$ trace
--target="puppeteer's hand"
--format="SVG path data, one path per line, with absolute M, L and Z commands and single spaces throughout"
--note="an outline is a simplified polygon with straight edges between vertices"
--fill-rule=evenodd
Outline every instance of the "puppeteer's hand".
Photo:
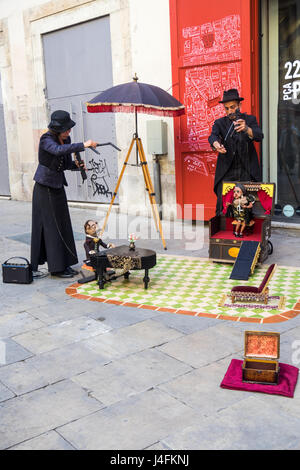
M 115 248 L 115 245 L 111 243 L 109 243 L 108 246 L 108 248 Z
M 216 140 L 213 144 L 213 146 L 216 150 L 218 152 L 224 154 L 227 152 L 224 146 L 217 141 Z
M 76 158 L 76 155 L 75 158 L 75 162 L 76 166 L 82 170 L 87 170 L 85 163 L 83 161 L 79 162 L 78 161 Z
M 246 124 L 245 120 L 241 119 L 236 120 L 238 121 L 234 121 L 234 125 L 235 131 L 239 133 L 240 132 L 247 132 L 248 128 L 248 126 Z
M 90 139 L 85 142 L 84 143 L 84 147 L 87 148 L 91 147 L 96 148 L 96 147 L 98 143 Z

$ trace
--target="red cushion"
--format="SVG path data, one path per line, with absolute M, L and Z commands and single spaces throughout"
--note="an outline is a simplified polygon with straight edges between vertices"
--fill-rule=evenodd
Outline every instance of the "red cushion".
M 231 289 L 231 292 L 239 292 L 246 293 L 248 292 L 257 293 L 259 292 L 257 287 L 253 286 L 236 286 Z

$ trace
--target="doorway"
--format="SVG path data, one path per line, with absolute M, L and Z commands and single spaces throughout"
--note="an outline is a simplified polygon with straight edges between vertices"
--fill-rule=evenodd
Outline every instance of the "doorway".
M 86 102 L 102 91 L 113 86 L 110 29 L 110 19 L 108 15 L 100 18 L 48 33 L 43 35 L 43 43 L 46 85 L 46 96 L 50 120 L 50 114 L 55 110 L 61 109 L 69 112 L 76 125 L 72 130 L 71 136 L 72 142 L 80 142 L 90 139 L 103 143 L 116 141 L 115 119 L 112 113 L 89 114 L 86 109 Z M 100 148 L 100 156 L 88 149 L 80 155 L 88 169 L 87 174 L 88 178 L 86 182 L 82 181 L 80 172 L 68 172 L 66 176 L 68 183 L 66 190 L 68 200 L 103 203 L 109 203 L 117 181 L 118 172 L 117 161 L 117 151 L 110 146 L 105 146 Z
M 264 158 L 264 179 L 271 181 L 276 183 L 277 192 L 274 219 L 282 222 L 300 223 L 300 53 L 300 0 L 264 0 L 262 4 L 262 65 L 263 124 L 267 138 L 264 143 L 264 155 L 270 158 Z

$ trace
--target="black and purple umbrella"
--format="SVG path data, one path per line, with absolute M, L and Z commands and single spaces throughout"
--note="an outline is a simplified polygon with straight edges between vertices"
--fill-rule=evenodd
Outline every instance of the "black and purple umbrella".
M 159 116 L 176 117 L 185 113 L 185 106 L 167 92 L 161 88 L 153 85 L 138 82 L 136 75 L 131 82 L 115 86 L 104 91 L 87 103 L 87 109 L 90 113 L 113 112 L 143 113 L 155 115 Z
M 141 113 L 169 117 L 176 117 L 185 113 L 185 107 L 180 102 L 167 92 L 156 86 L 143 83 L 139 83 L 136 74 L 132 82 L 127 83 L 115 86 L 104 91 L 99 94 L 94 98 L 90 102 L 86 103 L 88 112 L 92 113 L 113 112 L 120 112 L 135 113 L 135 132 L 120 175 L 101 231 L 101 235 L 104 231 L 111 208 L 113 203 L 133 146 L 134 142 L 136 143 L 136 166 L 142 166 L 145 182 L 146 189 L 147 189 L 156 225 L 160 232 L 164 247 L 166 249 L 165 241 L 163 236 L 162 229 L 155 198 L 155 194 L 141 140 L 138 136 L 137 127 L 137 113 Z M 141 162 L 139 164 L 139 157 Z

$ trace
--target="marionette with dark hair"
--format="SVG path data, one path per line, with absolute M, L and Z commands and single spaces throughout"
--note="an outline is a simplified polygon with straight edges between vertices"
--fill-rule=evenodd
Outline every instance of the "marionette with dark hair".
M 227 208 L 226 217 L 231 217 L 234 219 L 232 223 L 235 227 L 234 232 L 235 237 L 244 237 L 244 231 L 246 227 L 250 227 L 254 224 L 252 208 L 256 198 L 252 195 L 247 195 L 245 187 L 239 183 L 235 185 L 233 195 L 233 201 L 226 203 Z
M 113 248 L 115 246 L 111 243 L 106 244 L 106 243 L 102 241 L 98 234 L 99 230 L 98 223 L 92 220 L 87 220 L 84 225 L 84 228 L 86 237 L 84 245 L 87 260 L 90 260 L 90 255 L 99 252 L 99 247 L 101 246 L 106 249 Z

